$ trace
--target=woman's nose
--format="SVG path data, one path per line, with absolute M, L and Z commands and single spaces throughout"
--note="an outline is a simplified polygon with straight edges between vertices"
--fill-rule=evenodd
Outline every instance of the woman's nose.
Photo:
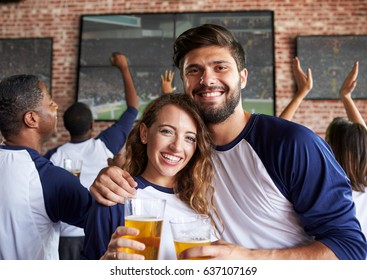
M 178 152 L 182 150 L 183 144 L 180 138 L 176 137 L 174 141 L 172 141 L 172 143 L 170 145 L 170 149 L 175 152 Z

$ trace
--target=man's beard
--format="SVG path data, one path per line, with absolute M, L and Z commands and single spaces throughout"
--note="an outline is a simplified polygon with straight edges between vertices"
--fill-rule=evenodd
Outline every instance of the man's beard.
M 220 106 L 215 108 L 207 105 L 208 104 L 199 104 L 203 117 L 205 123 L 208 124 L 217 124 L 223 122 L 231 116 L 234 112 L 240 100 L 241 93 L 241 89 L 239 86 L 239 89 L 237 89 L 228 93 L 228 98 L 225 103 Z

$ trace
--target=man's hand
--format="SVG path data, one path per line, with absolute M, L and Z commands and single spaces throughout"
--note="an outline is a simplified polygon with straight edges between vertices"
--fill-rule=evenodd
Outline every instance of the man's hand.
M 107 167 L 101 170 L 97 177 L 90 188 L 90 191 L 95 198 L 97 202 L 109 207 L 118 203 L 124 203 L 124 199 L 129 197 L 133 197 L 136 193 L 136 188 L 137 184 L 128 172 L 116 166 L 110 166 L 112 167 Z
M 126 56 L 121 53 L 115 52 L 115 54 L 114 52 L 110 58 L 111 65 L 112 65 L 120 69 L 128 68 L 128 64 Z
M 212 243 L 212 245 L 206 246 L 199 246 L 193 247 L 184 251 L 179 255 L 179 259 L 190 259 L 199 258 L 220 259 L 224 260 L 225 259 L 229 260 L 230 259 L 234 260 L 245 259 L 249 259 L 250 250 L 221 240 Z

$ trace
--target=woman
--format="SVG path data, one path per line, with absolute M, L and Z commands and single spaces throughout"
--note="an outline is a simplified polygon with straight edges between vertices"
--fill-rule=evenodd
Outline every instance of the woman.
M 367 130 L 363 124 L 353 122 L 341 117 L 336 117 L 329 125 L 326 132 L 326 136 L 325 140 L 329 143 L 335 155 L 335 157 L 346 173 L 350 180 L 352 189 L 353 200 L 356 206 L 356 215 L 361 225 L 362 232 L 367 236 L 367 196 L 366 192 L 367 182 Z
M 123 168 L 130 173 L 138 183 L 137 197 L 151 197 L 162 198 L 167 200 L 160 247 L 160 259 L 175 259 L 176 257 L 168 220 L 178 215 L 190 215 L 196 213 L 212 215 L 217 215 L 213 202 L 214 189 L 212 185 L 213 167 L 211 157 L 212 147 L 209 134 L 203 122 L 197 106 L 189 96 L 182 94 L 171 94 L 161 96 L 148 105 L 141 118 L 134 126 L 126 143 L 126 161 Z M 136 241 L 120 238 L 123 235 L 136 235 L 136 229 L 121 227 L 124 223 L 124 205 L 120 204 L 108 207 L 95 203 L 90 212 L 85 230 L 85 240 L 83 256 L 88 259 L 142 259 L 141 255 L 119 252 L 118 247 L 128 247 L 134 249 L 142 249 L 144 245 Z

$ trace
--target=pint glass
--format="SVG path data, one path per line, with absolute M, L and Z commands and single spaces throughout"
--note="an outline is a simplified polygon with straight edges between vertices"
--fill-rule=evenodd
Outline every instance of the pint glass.
M 170 222 L 171 230 L 173 235 L 176 252 L 177 258 L 181 252 L 189 248 L 196 246 L 203 246 L 211 244 L 210 236 L 211 238 L 211 228 L 210 219 L 208 215 L 201 215 L 188 216 L 184 216 L 171 219 Z
M 143 254 L 146 260 L 158 260 L 160 240 L 162 228 L 166 200 L 161 199 L 135 198 L 125 199 L 124 213 L 125 215 L 125 226 L 139 229 L 140 232 L 138 236 L 123 236 L 126 238 L 133 239 L 145 244 L 145 251 L 137 251 L 127 248 L 121 248 L 120 250 L 128 253 Z
M 64 159 L 64 169 L 68 170 L 71 173 L 78 177 L 80 177 L 82 165 L 83 161 L 78 159 L 79 160 L 75 160 L 67 158 L 68 159 Z

